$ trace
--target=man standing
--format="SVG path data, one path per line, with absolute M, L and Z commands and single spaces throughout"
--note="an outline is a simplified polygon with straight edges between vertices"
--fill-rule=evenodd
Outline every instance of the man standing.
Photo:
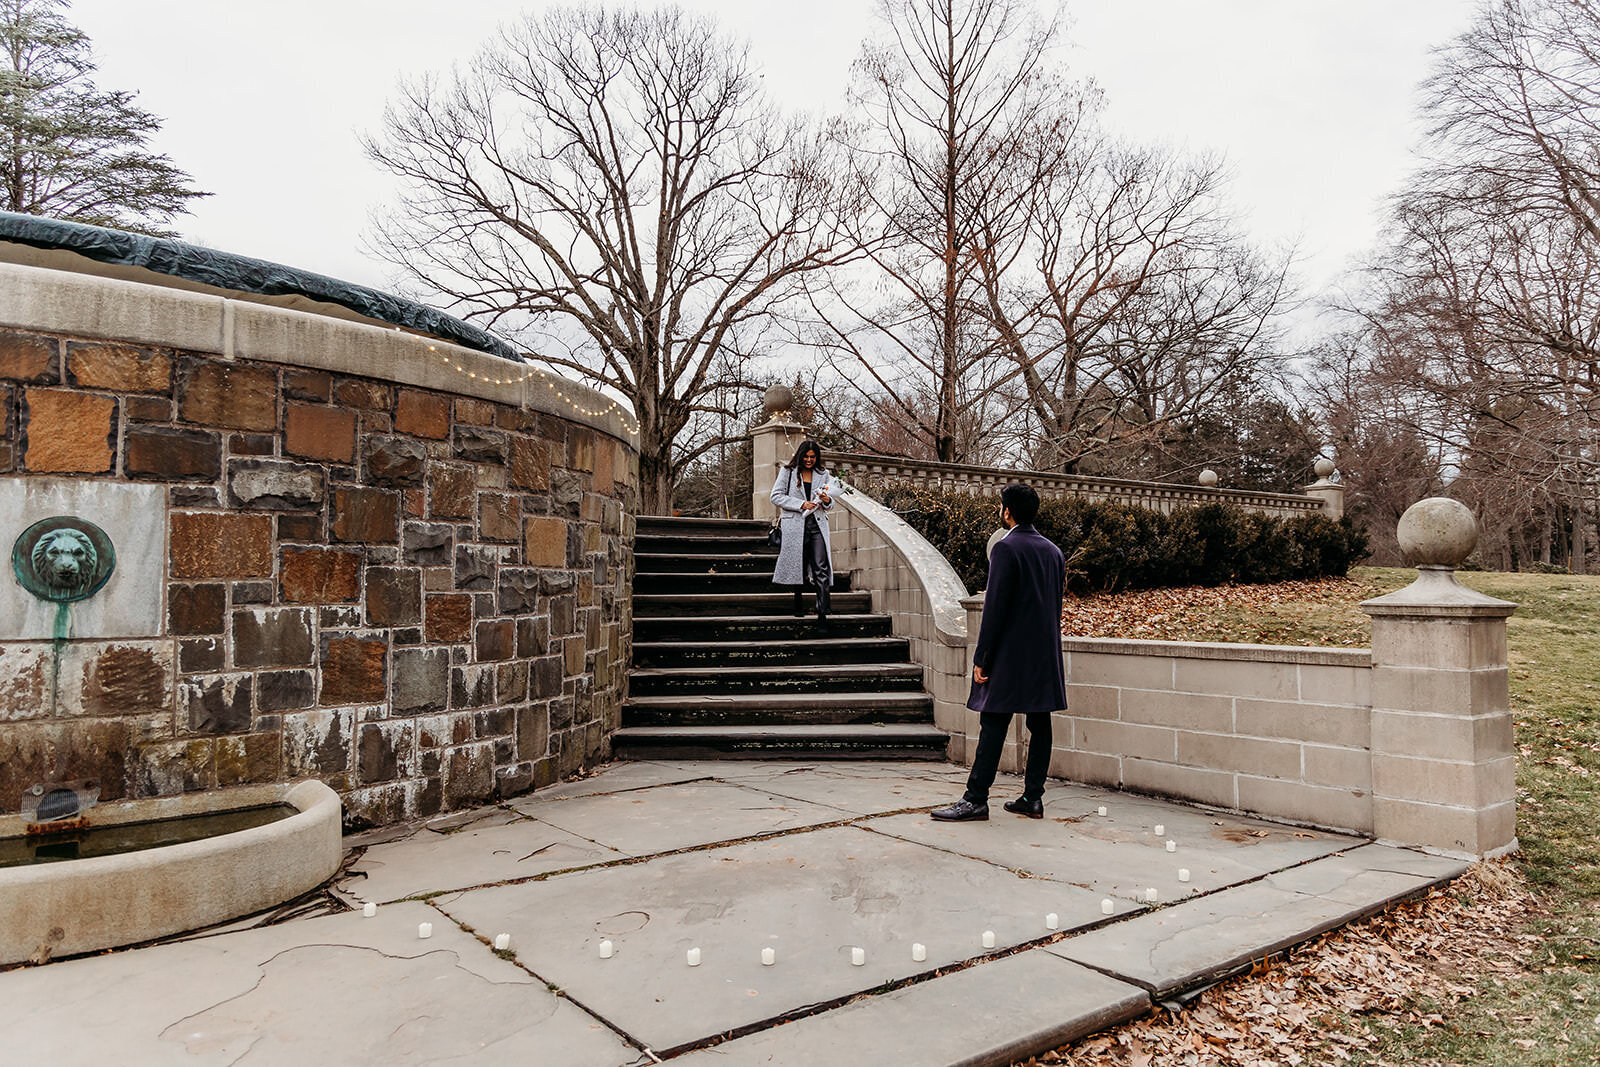
M 1043 818 L 1042 796 L 1051 754 L 1051 713 L 1066 707 L 1061 642 L 1061 608 L 1064 585 L 1064 563 L 1061 549 L 1037 532 L 1032 524 L 1040 506 L 1037 492 L 1028 485 L 1014 484 L 1003 489 L 1001 518 L 1009 533 L 993 546 L 981 625 L 974 656 L 973 681 L 967 706 L 980 713 L 980 734 L 966 791 L 960 802 L 931 812 L 933 819 L 945 821 L 988 820 L 988 796 L 1013 714 L 1026 714 L 1029 737 L 1023 796 L 1004 805 L 1005 810 L 1031 818 Z

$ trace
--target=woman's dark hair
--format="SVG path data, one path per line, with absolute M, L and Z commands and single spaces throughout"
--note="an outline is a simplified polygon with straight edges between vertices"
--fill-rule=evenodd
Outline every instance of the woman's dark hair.
M 808 451 L 815 450 L 817 457 L 817 463 L 814 469 L 819 472 L 825 472 L 823 465 L 823 454 L 820 446 L 815 440 L 807 439 L 801 442 L 792 458 L 785 466 L 792 470 L 801 470 L 803 458 Z
M 1022 525 L 1031 524 L 1037 515 L 1040 505 L 1040 499 L 1036 491 L 1030 486 L 1018 483 L 1009 485 L 1002 490 L 1001 497 L 1002 504 L 1010 513 L 1014 521 Z

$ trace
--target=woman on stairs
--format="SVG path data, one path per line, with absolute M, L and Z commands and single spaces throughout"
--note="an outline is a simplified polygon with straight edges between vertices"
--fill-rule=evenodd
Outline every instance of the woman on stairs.
M 821 465 L 821 450 L 815 441 L 805 440 L 799 446 L 792 460 L 781 469 L 771 491 L 771 499 L 780 511 L 781 546 L 773 578 L 774 584 L 794 586 L 794 610 L 796 617 L 804 617 L 803 592 L 806 587 L 815 588 L 819 632 L 828 633 L 829 596 L 833 579 L 827 515 L 834 486 L 833 478 Z

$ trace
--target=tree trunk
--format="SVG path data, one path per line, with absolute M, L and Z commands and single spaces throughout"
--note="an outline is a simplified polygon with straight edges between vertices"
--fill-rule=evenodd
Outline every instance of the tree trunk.
M 1572 574 L 1577 575 L 1587 574 L 1586 558 L 1587 523 L 1584 503 L 1581 492 L 1575 495 L 1572 517 L 1572 526 L 1570 564 L 1569 569 Z
M 664 443 L 647 450 L 641 441 L 640 464 L 640 494 L 639 515 L 669 516 L 673 514 L 672 499 L 673 473 L 670 458 L 670 443 Z

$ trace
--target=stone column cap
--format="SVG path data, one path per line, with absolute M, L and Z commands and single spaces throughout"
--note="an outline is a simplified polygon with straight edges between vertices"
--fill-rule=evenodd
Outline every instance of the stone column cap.
M 1510 616 L 1517 608 L 1517 604 L 1480 593 L 1460 584 L 1450 567 L 1424 567 L 1419 569 L 1419 576 L 1411 585 L 1391 593 L 1362 602 L 1359 607 L 1371 617 L 1503 618 Z

